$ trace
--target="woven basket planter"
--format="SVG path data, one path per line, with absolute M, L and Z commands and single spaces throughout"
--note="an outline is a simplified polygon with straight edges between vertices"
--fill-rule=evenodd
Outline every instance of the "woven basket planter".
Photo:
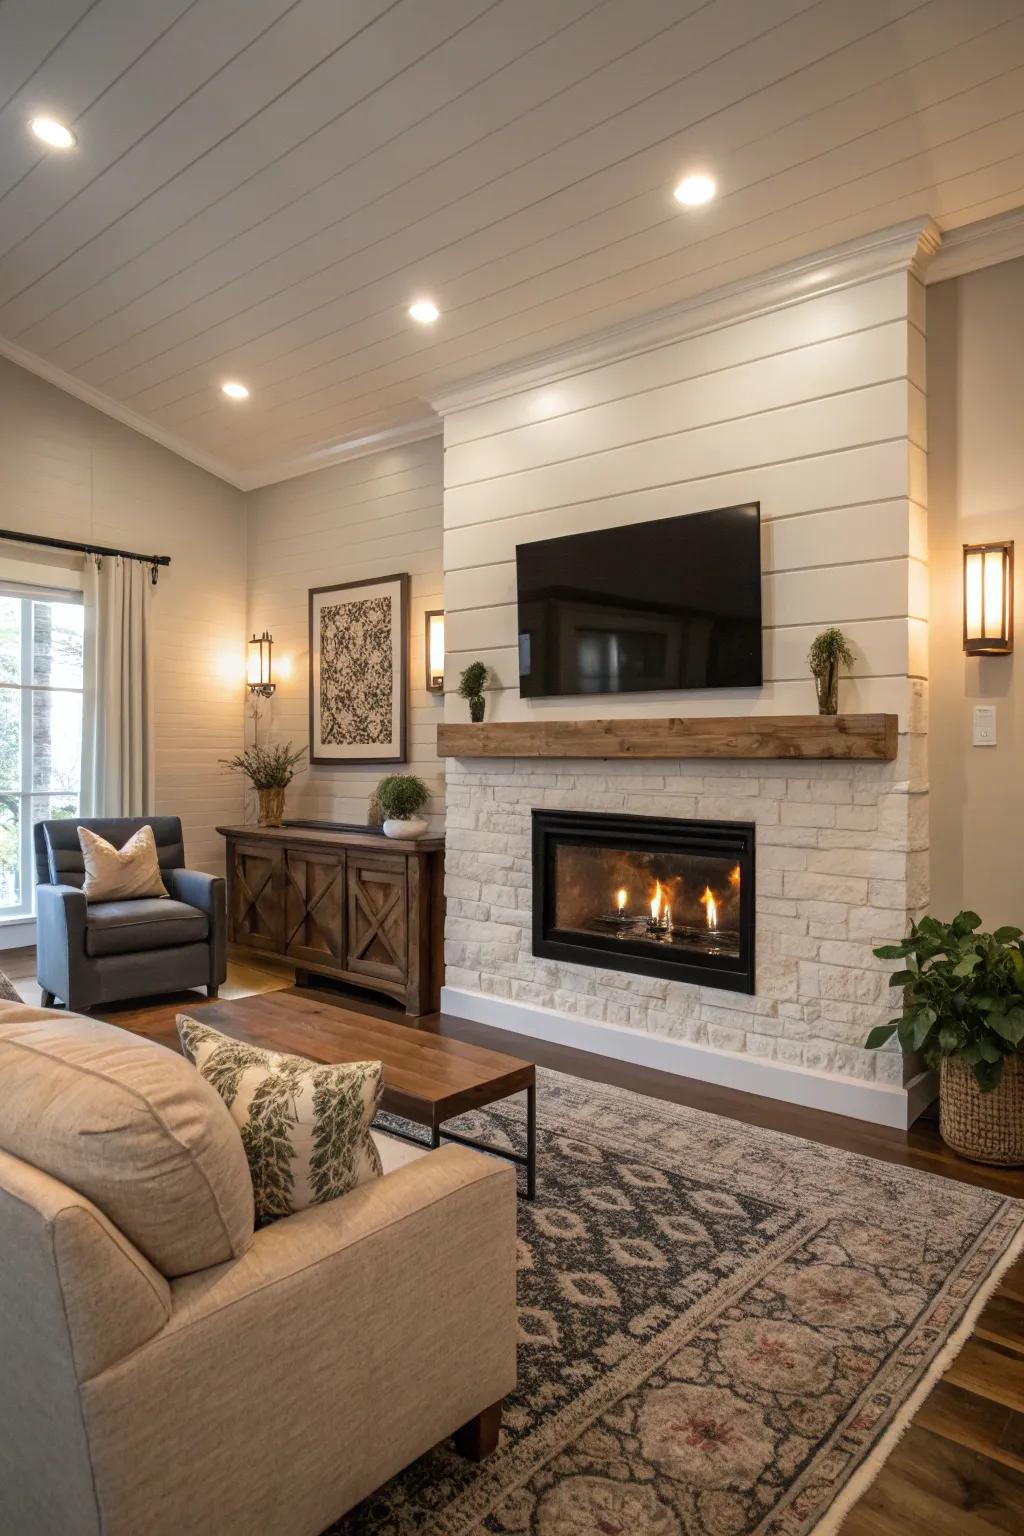
M 957 1058 L 944 1058 L 941 1065 L 940 1092 L 940 1134 L 947 1145 L 965 1158 L 991 1165 L 1024 1165 L 1024 1054 L 1018 1053 L 1005 1057 L 1003 1074 L 999 1086 L 990 1093 L 981 1093 L 970 1066 Z

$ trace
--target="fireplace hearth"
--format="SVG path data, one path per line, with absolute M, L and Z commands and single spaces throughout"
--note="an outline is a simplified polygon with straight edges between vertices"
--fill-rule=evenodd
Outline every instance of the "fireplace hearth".
M 750 994 L 754 993 L 754 824 L 562 811 L 533 810 L 533 952 L 536 956 L 691 982 Z

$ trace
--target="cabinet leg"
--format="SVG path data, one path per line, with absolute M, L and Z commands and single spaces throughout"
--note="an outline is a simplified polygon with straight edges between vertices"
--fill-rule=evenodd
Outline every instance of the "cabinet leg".
M 455 1434 L 454 1439 L 456 1451 L 468 1460 L 479 1462 L 491 1455 L 498 1445 L 502 1408 L 502 1402 L 498 1401 L 482 1411 L 464 1425 Z

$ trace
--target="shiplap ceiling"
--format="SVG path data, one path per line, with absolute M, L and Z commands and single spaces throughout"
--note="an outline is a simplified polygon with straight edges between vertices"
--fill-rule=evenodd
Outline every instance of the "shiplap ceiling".
M 432 394 L 471 376 L 875 229 L 927 213 L 946 231 L 1024 204 L 1024 0 L 347 0 L 0 0 L 0 348 L 247 486 L 330 461 L 346 444 L 417 431 Z M 716 176 L 720 195 L 702 209 L 681 210 L 670 195 L 681 174 L 698 167 Z M 73 127 L 79 142 L 69 153 L 45 150 L 26 125 L 44 112 Z M 408 302 L 425 293 L 438 300 L 443 318 L 427 331 L 406 317 Z M 243 406 L 225 400 L 218 387 L 227 377 L 244 381 L 253 393 Z

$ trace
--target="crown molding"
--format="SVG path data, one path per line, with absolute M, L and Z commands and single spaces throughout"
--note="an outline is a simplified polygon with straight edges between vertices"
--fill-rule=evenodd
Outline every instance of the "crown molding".
M 190 446 L 188 442 L 160 428 L 143 416 L 122 405 L 107 395 L 46 360 L 0 336 L 0 355 L 22 368 L 153 441 L 196 466 L 239 489 L 244 489 L 239 474 L 225 463 Z
M 909 271 L 921 279 L 943 236 L 930 216 L 906 222 L 803 257 L 759 275 L 704 292 L 680 304 L 537 355 L 524 362 L 470 378 L 434 395 L 429 403 L 441 415 L 556 382 L 578 372 L 655 350 L 690 336 L 708 332 L 897 271 Z
M 253 490 L 328 468 L 343 462 L 402 445 L 428 439 L 442 434 L 443 424 L 439 417 L 432 415 L 317 448 L 288 458 L 283 458 L 239 478 L 236 483 L 245 491 Z
M 1019 257 L 1024 255 L 1024 208 L 1015 208 L 999 215 L 943 233 L 941 246 L 928 266 L 925 281 L 929 284 L 942 281 Z

